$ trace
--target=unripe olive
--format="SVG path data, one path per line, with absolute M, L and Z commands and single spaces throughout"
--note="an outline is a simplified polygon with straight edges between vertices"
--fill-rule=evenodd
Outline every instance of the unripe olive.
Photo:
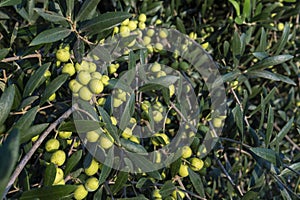
M 117 98 L 113 98 L 113 107 L 117 108 L 118 107 L 121 105 L 122 105 L 123 101 Z
M 123 131 L 122 133 L 122 137 L 126 139 L 130 138 L 132 135 L 132 130 L 130 128 L 126 127 Z
M 70 89 L 73 93 L 77 93 L 83 85 L 79 83 L 76 79 L 72 79 L 69 83 L 69 87 Z
M 146 16 L 144 13 L 141 13 L 138 18 L 139 21 L 142 22 L 146 22 L 147 17 Z
M 104 87 L 103 83 L 98 79 L 92 79 L 89 83 L 89 88 L 91 92 L 95 94 L 99 94 L 103 91 Z
M 85 174 L 89 176 L 92 176 L 97 173 L 99 168 L 99 163 L 95 160 L 93 158 L 90 164 L 87 168 L 84 169 Z
M 56 139 L 50 139 L 46 142 L 45 146 L 45 150 L 48 152 L 52 152 L 58 150 L 60 145 L 59 141 Z
M 128 37 L 130 34 L 130 30 L 128 26 L 123 26 L 123 24 L 120 28 L 120 35 L 123 37 Z
M 157 72 L 161 71 L 161 65 L 158 63 L 156 62 L 152 64 L 151 68 L 151 72 Z
M 79 82 L 80 83 L 83 85 L 87 85 L 91 79 L 91 76 L 89 72 L 84 70 L 83 70 L 79 72 L 77 76 L 77 79 Z
M 92 72 L 91 74 L 91 78 L 96 79 L 97 79 L 101 80 L 102 76 L 103 75 L 99 72 Z
M 189 174 L 188 170 L 188 166 L 183 164 L 181 164 L 179 170 L 178 174 L 182 177 L 187 177 Z
M 92 143 L 93 142 L 97 142 L 97 141 L 99 138 L 99 133 L 95 131 L 90 131 L 86 133 L 86 137 L 87 141 Z
M 156 122 L 161 122 L 163 120 L 163 116 L 161 112 L 155 110 L 154 112 L 153 110 L 153 120 Z
M 128 29 L 129 27 L 130 31 L 132 31 L 136 30 L 137 26 L 137 25 L 134 21 L 130 20 L 128 24 Z
M 59 131 L 58 134 L 61 139 L 67 139 L 71 137 L 72 133 L 71 131 Z
M 104 149 L 108 149 L 112 147 L 113 145 L 114 139 L 109 135 L 110 136 L 102 134 L 100 137 L 99 142 L 100 146 Z
M 58 150 L 52 154 L 50 161 L 58 166 L 59 166 L 63 165 L 66 159 L 66 156 L 65 152 L 61 150 Z
M 54 101 L 56 98 L 56 93 L 54 93 L 47 99 L 50 101 Z
M 71 76 L 73 76 L 74 75 L 76 71 L 75 70 L 74 64 L 72 63 L 67 63 L 67 65 L 66 63 L 62 69 L 62 73 L 69 74 Z
M 58 183 L 62 180 L 63 180 L 64 174 L 63 170 L 60 168 L 56 168 L 56 174 L 55 179 L 53 183 L 54 185 Z
M 98 189 L 99 185 L 99 180 L 95 177 L 91 177 L 87 179 L 85 183 L 85 188 L 90 192 L 92 192 Z
M 202 169 L 204 165 L 204 163 L 201 159 L 197 158 L 192 158 L 190 161 L 191 164 L 190 167 L 193 171 L 198 171 Z
M 184 146 L 182 149 L 182 158 L 186 158 L 184 159 L 191 157 L 192 153 L 192 149 L 188 146 Z
M 167 30 L 165 29 L 161 29 L 159 32 L 159 37 L 163 38 L 167 38 L 168 34 Z
M 88 194 L 88 192 L 82 184 L 78 186 L 74 192 L 74 198 L 77 200 L 81 200 L 85 198 Z
M 67 62 L 70 58 L 70 52 L 68 50 L 64 49 L 59 49 L 56 53 L 56 57 L 58 61 L 63 62 Z
M 146 28 L 146 24 L 143 22 L 139 22 L 138 26 L 140 30 L 144 30 Z
M 91 100 L 93 95 L 91 91 L 90 91 L 88 87 L 84 86 L 79 90 L 79 97 L 83 100 L 87 101 Z

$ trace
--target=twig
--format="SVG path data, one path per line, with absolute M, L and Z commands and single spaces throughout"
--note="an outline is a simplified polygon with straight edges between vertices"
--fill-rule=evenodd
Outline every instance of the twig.
M 293 145 L 293 147 L 300 151 L 300 147 L 292 141 L 292 139 L 287 135 L 285 135 L 285 139 Z M 280 129 L 276 123 L 274 123 L 274 128 L 278 131 L 280 131 Z
M 84 37 L 80 35 L 80 34 L 76 27 L 76 23 L 75 23 L 70 19 L 72 18 L 66 18 L 69 23 L 70 23 L 72 32 L 74 32 L 79 39 L 80 39 L 89 45 L 96 45 L 96 44 L 90 41 Z
M 186 189 L 183 184 L 179 176 L 177 175 L 176 175 L 175 179 L 181 187 L 185 190 L 186 190 Z M 191 198 L 188 193 L 186 195 L 187 199 L 191 200 Z
M 230 88 L 231 93 L 233 94 L 235 99 L 236 99 L 236 101 L 238 104 L 242 112 L 244 112 L 243 106 L 242 105 L 238 97 L 233 89 L 234 88 Z M 246 123 L 249 128 L 250 126 L 250 125 L 246 116 L 245 115 L 244 120 Z
M 236 140 L 228 138 L 220 137 L 218 138 L 221 140 L 222 140 L 235 143 L 242 145 L 242 146 L 247 148 L 249 149 L 252 147 L 248 145 Z
M 49 126 L 34 144 L 30 150 L 25 156 L 20 163 L 19 163 L 11 177 L 6 187 L 6 189 L 2 197 L 3 198 L 4 198 L 17 178 L 27 163 L 33 155 L 37 149 L 52 130 L 64 120 L 69 117 L 72 113 L 78 106 L 78 104 L 75 104 L 69 109 L 54 122 Z
M 104 184 L 104 186 L 110 195 L 112 200 L 114 200 L 114 197 L 112 191 L 111 191 L 109 186 L 107 182 L 107 180 Z
M 226 176 L 232 186 L 235 188 L 236 192 L 238 192 L 239 196 L 242 197 L 243 197 L 243 192 L 242 192 L 240 187 L 234 183 L 231 177 L 226 170 L 219 159 L 218 158 L 216 159 L 218 164 L 221 168 L 221 169 Z
M 31 54 L 24 56 L 17 56 L 6 58 L 1 60 L 1 62 L 11 62 L 19 60 L 34 58 L 38 58 L 39 60 L 39 65 L 41 65 L 41 61 L 42 57 L 40 53 L 38 52 L 35 53 L 37 54 Z

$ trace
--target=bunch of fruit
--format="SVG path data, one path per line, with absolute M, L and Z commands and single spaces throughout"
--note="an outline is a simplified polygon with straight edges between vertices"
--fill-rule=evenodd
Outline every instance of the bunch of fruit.
M 135 151 L 136 145 L 146 151 L 158 150 L 169 146 L 175 136 L 179 128 L 179 123 L 182 119 L 178 112 L 167 103 L 163 93 L 158 90 L 153 89 L 149 92 L 139 92 L 141 98 L 137 101 L 139 110 L 134 109 L 128 124 L 124 127 L 120 127 L 121 116 L 110 116 L 109 122 L 118 132 L 120 138 L 116 139 L 106 126 L 107 121 L 105 121 L 95 107 L 95 113 L 99 115 L 100 127 L 94 130 L 90 130 L 83 133 L 79 133 L 84 144 L 92 144 L 107 152 L 115 146 L 120 146 L 119 140 L 121 137 L 123 148 Z M 115 81 L 122 77 L 122 71 L 128 70 L 128 59 L 122 59 L 108 64 L 107 71 L 103 71 L 97 63 L 102 58 L 94 55 L 83 59 L 80 63 L 71 58 L 72 53 L 69 46 L 63 47 L 62 44 L 56 53 L 57 65 L 60 69 L 61 73 L 68 74 L 70 78 L 68 85 L 76 101 L 77 98 L 97 106 L 109 108 L 109 107 L 117 113 L 122 113 L 130 98 L 133 94 L 120 88 L 114 88 L 112 80 Z M 101 172 L 102 164 L 94 159 L 87 159 L 75 174 L 63 174 L 69 159 L 70 152 L 79 146 L 79 142 L 73 134 L 69 131 L 60 131 L 58 133 L 58 139 L 55 137 L 48 140 L 45 145 L 46 152 L 44 159 L 46 164 L 53 163 L 56 167 L 56 175 L 52 185 L 59 185 L 72 183 L 78 185 L 77 189 L 74 192 L 74 199 L 82 199 L 86 198 L 89 192 L 93 192 L 97 190 L 99 186 L 98 176 Z M 148 58 L 155 60 L 152 64 L 146 67 L 147 71 L 146 73 L 147 79 L 155 82 L 158 79 L 166 77 L 171 74 L 173 69 L 178 69 L 188 72 L 191 70 L 189 64 L 182 58 L 179 55 L 179 50 L 174 52 L 171 57 L 163 48 L 162 42 L 168 38 L 168 31 L 162 27 L 158 32 L 152 28 L 146 28 L 146 14 L 141 14 L 135 19 L 127 19 L 121 23 L 120 27 L 115 27 L 112 36 L 119 33 L 122 38 L 128 38 L 133 34 L 138 35 L 142 40 L 143 45 L 147 48 Z M 178 150 L 181 154 L 181 160 L 177 174 L 182 178 L 189 176 L 189 169 L 201 174 L 205 174 L 206 168 L 210 166 L 210 158 L 203 160 L 199 158 L 199 138 L 196 138 L 191 147 L 187 146 L 180 147 Z M 152 136 L 144 138 L 140 130 L 140 126 L 150 126 L 152 123 L 159 124 L 165 127 L 159 130 L 152 130 Z M 175 82 L 165 86 L 169 98 L 176 103 L 176 86 Z M 184 189 L 177 187 L 169 197 L 171 199 L 184 198 L 185 194 Z M 156 151 L 153 156 L 154 163 L 159 163 L 163 162 L 162 152 Z M 152 197 L 156 199 L 162 199 L 161 195 L 158 188 L 153 190 Z M 132 47 L 137 44 L 135 37 L 127 43 L 127 47 Z M 161 170 L 161 176 L 165 178 L 169 168 Z M 192 32 L 188 35 L 192 39 L 197 39 L 197 34 Z M 193 88 L 189 85 L 185 85 L 187 93 Z M 214 121 L 214 125 L 221 126 L 220 121 Z M 188 42 L 180 51 L 184 51 L 188 46 Z M 196 133 L 190 133 L 187 137 L 194 137 Z M 129 52 L 125 49 L 123 56 L 127 56 Z M 46 72 L 45 77 L 51 76 L 51 72 Z M 38 136 L 31 139 L 35 142 Z M 170 64 L 172 68 L 164 66 Z M 143 176 L 148 176 L 144 172 Z

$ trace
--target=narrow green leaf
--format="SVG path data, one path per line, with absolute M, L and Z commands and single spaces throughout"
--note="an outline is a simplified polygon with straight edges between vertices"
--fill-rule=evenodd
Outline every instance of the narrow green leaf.
M 205 196 L 204 187 L 200 176 L 199 175 L 189 168 L 188 169 L 189 173 L 189 177 L 193 186 L 198 194 L 202 197 L 205 198 Z
M 12 128 L 16 128 L 20 130 L 26 130 L 30 127 L 34 120 L 38 110 L 39 106 L 37 106 L 32 108 L 23 115 L 21 117 L 13 126 Z
M 284 189 L 283 185 L 279 182 L 276 183 L 281 186 L 282 188 L 283 186 L 283 188 L 280 189 L 280 191 L 281 195 L 284 200 L 292 200 L 292 199 L 289 193 L 286 189 L 285 187 Z M 298 195 L 297 197 L 299 197 Z
M 178 159 L 171 164 L 171 176 L 174 177 L 178 172 L 180 168 L 181 162 L 181 158 Z
M 236 32 L 234 32 L 233 36 L 232 45 L 232 49 L 233 55 L 238 56 L 236 55 L 241 55 L 241 51 L 242 47 L 241 40 L 239 34 Z
M 268 116 L 267 123 L 266 134 L 265 139 L 265 143 L 266 147 L 268 147 L 270 142 L 271 137 L 273 132 L 274 116 L 274 112 L 272 107 L 273 106 L 269 105 Z
M 126 184 L 128 177 L 128 172 L 126 172 L 120 171 L 117 176 L 117 178 L 114 185 L 112 185 L 111 190 L 113 194 L 115 194 L 122 189 L 123 189 L 125 184 Z
M 156 170 L 157 171 L 147 172 L 148 175 L 157 180 L 162 180 L 161 174 Z
M 52 43 L 60 40 L 65 38 L 70 35 L 71 31 L 70 29 L 61 27 L 57 27 L 59 28 L 54 28 L 47 30 L 44 31 L 40 33 L 33 39 L 29 45 L 29 46 L 33 46 L 41 44 Z
M 54 12 L 46 10 L 39 8 L 34 8 L 34 11 L 38 13 L 41 17 L 48 21 L 53 22 L 57 22 L 66 21 L 66 18 L 58 13 L 56 12 Z
M 74 191 L 77 187 L 76 185 L 56 185 L 54 186 L 44 187 L 30 190 L 28 191 L 23 192 L 20 198 L 20 200 L 30 200 L 34 199 L 47 200 L 60 199 L 67 196 Z
M 69 18 L 73 19 L 74 3 L 74 0 L 66 0 L 67 8 L 66 17 L 71 17 Z
M 273 145 L 277 143 L 280 143 L 281 141 L 286 135 L 292 127 L 294 121 L 294 117 L 292 117 L 285 125 L 276 136 L 273 140 L 272 139 L 271 145 Z
M 242 199 L 243 200 L 252 200 L 257 198 L 258 197 L 258 193 L 250 190 L 251 191 L 246 192 Z
M 126 103 L 126 105 L 123 111 L 120 121 L 119 126 L 121 130 L 123 130 L 127 127 L 132 116 L 134 112 L 135 102 L 135 97 L 134 93 L 132 94 L 131 94 L 129 99 Z
M 46 170 L 45 168 L 44 179 L 43 185 L 46 186 L 51 186 L 54 182 L 56 175 L 56 167 L 53 163 L 49 163 L 51 164 L 47 165 Z
M 253 65 L 252 67 L 248 69 L 248 71 L 252 71 L 254 70 L 267 68 L 267 67 L 280 64 L 292 59 L 295 56 L 289 55 L 277 55 L 279 56 L 274 56 L 266 58 Z
M 49 124 L 47 123 L 42 123 L 44 124 L 40 124 L 34 125 L 30 127 L 29 128 L 24 130 L 20 130 L 20 142 L 21 144 L 26 142 L 30 140 L 33 137 L 40 134 L 43 131 L 47 128 Z
M 145 182 L 149 181 L 149 179 L 144 177 L 141 178 L 137 181 L 136 188 L 141 189 L 139 188 L 143 188 L 143 186 L 147 183 Z
M 288 23 L 286 23 L 284 27 L 282 35 L 279 41 L 278 40 L 278 44 L 280 45 L 276 46 L 276 51 L 275 55 L 279 55 L 284 48 L 288 41 L 290 29 L 290 24 Z
M 251 151 L 258 156 L 276 165 L 280 164 L 281 160 L 280 160 L 278 155 L 277 154 L 274 150 L 265 148 L 258 147 L 254 147 L 249 149 L 251 150 Z
M 43 94 L 42 95 L 40 105 L 44 104 L 49 98 L 52 94 L 56 92 L 66 81 L 68 79 L 69 75 L 65 74 L 62 74 L 56 77 L 56 78 L 52 80 L 46 88 Z
M 39 96 L 30 96 L 28 97 L 22 100 L 24 101 L 21 102 L 21 106 L 20 104 L 19 109 L 21 109 L 25 108 L 25 107 L 30 105 L 31 104 L 36 100 L 39 99 Z
M 33 91 L 39 87 L 46 79 L 44 75 L 45 73 L 48 69 L 51 64 L 52 63 L 46 63 L 44 64 L 36 70 L 34 74 L 30 76 L 30 77 L 25 86 L 23 93 L 23 97 L 32 96 Z
M 100 1 L 101 0 L 85 0 L 78 13 L 76 17 L 75 21 L 82 21 L 88 18 L 85 18 L 95 9 Z
M 176 19 L 176 26 L 179 31 L 185 34 L 186 32 L 184 24 L 182 20 L 178 17 Z
M 277 74 L 274 73 L 266 70 L 257 70 L 253 71 L 247 71 L 249 72 L 245 73 L 251 77 L 255 77 L 254 78 L 258 77 L 268 79 L 274 81 L 281 81 L 292 85 L 296 85 L 296 83 L 294 81 L 287 77 L 283 75 Z
M 262 27 L 261 29 L 260 42 L 257 48 L 256 47 L 256 52 L 264 52 L 266 50 L 267 46 L 267 36 L 264 28 Z
M 1 162 L 0 169 L 0 178 L 1 176 L 0 183 L 0 194 L 2 195 L 6 187 L 9 180 L 11 174 L 18 159 L 19 145 L 19 133 L 17 129 L 13 129 L 10 133 L 5 141 L 0 146 L 0 164 Z
M 238 3 L 234 0 L 229 0 L 229 1 L 233 6 L 235 9 L 237 16 L 240 16 L 240 7 Z
M 292 169 L 293 170 L 288 169 L 289 168 L 285 168 L 280 174 L 280 176 L 288 175 L 293 174 L 295 174 L 292 170 L 297 171 L 295 172 L 299 172 L 300 170 L 300 162 L 296 162 L 298 163 L 294 163 L 288 167 Z
M 76 152 L 72 154 L 73 155 L 69 158 L 68 159 L 66 163 L 66 166 L 64 171 L 64 175 L 65 177 L 72 171 L 74 167 L 78 164 L 82 157 L 82 150 L 80 150 Z
M 225 82 L 230 82 L 238 78 L 241 74 L 242 73 L 238 70 L 235 70 L 226 74 L 222 75 L 222 77 L 217 79 L 216 82 L 224 81 Z M 215 84 L 218 85 L 220 84 Z
M 93 197 L 93 200 L 102 200 L 103 199 L 102 194 L 103 196 L 103 187 L 104 189 L 103 185 L 101 186 L 100 187 L 95 193 Z
M 99 130 L 101 128 L 100 126 L 100 122 L 92 120 L 74 120 L 74 124 L 76 129 L 76 132 L 81 133 L 85 133 L 89 131 Z
M 104 165 L 103 165 L 99 178 L 99 184 L 103 184 L 108 176 L 109 176 L 111 169 L 112 171 L 111 167 Z
M 152 16 L 156 14 L 157 12 L 163 8 L 163 1 L 158 1 L 154 2 L 151 2 L 151 4 L 148 4 L 146 8 L 148 9 L 143 12 L 144 13 L 148 16 Z
M 106 160 L 105 161 L 107 162 L 105 166 L 105 163 L 102 167 L 101 172 L 99 176 L 99 183 L 100 185 L 103 184 L 108 177 L 112 169 L 110 166 L 112 165 L 113 161 L 113 156 L 109 157 L 111 156 L 107 156 Z
M 174 190 L 176 190 L 176 186 L 171 182 L 173 181 L 166 181 L 161 188 L 159 192 L 163 198 L 164 198 L 171 195 Z
M 144 155 L 133 153 L 128 152 L 127 154 L 129 158 L 135 166 L 135 168 L 139 168 L 142 169 L 146 172 L 153 171 L 152 165 L 154 164 L 146 158 L 145 157 Z
M 1 48 L 0 51 L 0 61 L 5 58 L 8 54 L 10 50 L 10 48 Z
M 244 0 L 243 9 L 243 17 L 249 19 L 251 15 L 251 0 Z
M 142 92 L 146 92 L 154 90 L 160 90 L 166 87 L 164 86 L 159 84 L 153 83 L 147 83 L 145 84 L 140 87 L 139 86 L 139 91 Z
M 244 117 L 241 109 L 239 105 L 236 105 L 236 106 L 233 111 L 236 114 L 234 115 L 235 121 L 240 132 L 243 137 L 244 133 Z
M 0 99 L 0 114 L 1 112 L 0 119 L 0 125 L 4 124 L 5 121 L 9 115 L 11 109 L 13 104 L 15 93 L 15 87 L 16 86 L 12 85 L 10 86 L 4 90 L 4 94 L 3 92 Z
M 136 197 L 122 198 L 118 198 L 118 200 L 150 200 L 144 196 L 145 195 L 140 194 Z
M 126 12 L 107 12 L 107 13 L 99 15 L 99 16 L 87 21 L 82 24 L 81 29 L 82 31 L 86 31 L 90 33 L 91 35 L 100 33 L 104 31 L 112 28 L 118 25 L 123 21 L 126 19 L 131 17 L 132 15 Z
M 260 60 L 261 60 L 268 57 L 268 54 L 265 52 L 256 52 L 252 53 L 254 56 Z
M 21 3 L 23 1 L 21 0 L 2 0 L 0 3 L 0 7 L 9 6 L 13 6 Z
M 161 85 L 165 87 L 168 87 L 176 82 L 179 78 L 180 77 L 172 75 L 169 75 L 165 76 L 157 78 L 154 79 L 149 81 L 148 83 L 157 84 Z
M 109 115 L 108 114 L 102 107 L 98 106 L 97 107 L 97 108 L 104 123 L 105 123 L 105 127 L 117 143 L 119 143 L 119 138 L 118 131 L 116 127 L 116 126 L 113 125 Z
M 10 48 L 12 46 L 14 42 L 17 37 L 19 27 L 19 23 L 17 22 L 14 27 L 13 31 L 11 35 L 10 42 Z M 0 59 L 1 61 L 1 56 Z
M 147 154 L 147 150 L 141 145 L 133 142 L 129 140 L 121 138 L 120 140 L 122 147 L 124 147 L 126 150 L 134 153 Z
M 254 115 L 257 111 L 261 110 L 262 106 L 268 104 L 270 101 L 274 96 L 276 89 L 276 87 L 274 87 L 261 102 L 256 108 L 255 110 L 250 113 L 250 116 Z

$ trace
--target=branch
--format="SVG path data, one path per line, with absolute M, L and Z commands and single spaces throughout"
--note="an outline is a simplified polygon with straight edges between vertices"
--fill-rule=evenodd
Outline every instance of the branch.
M 36 54 L 31 54 L 24 56 L 17 56 L 6 58 L 1 60 L 1 62 L 11 62 L 21 60 L 33 58 L 37 58 L 39 59 L 39 63 L 41 66 L 41 61 L 42 57 L 40 53 L 36 52 Z
M 11 177 L 6 187 L 6 189 L 3 195 L 2 194 L 2 198 L 4 198 L 17 178 L 27 163 L 33 155 L 37 149 L 42 143 L 52 130 L 64 120 L 69 117 L 72 113 L 78 106 L 79 105 L 75 104 L 69 109 L 54 122 L 48 127 L 34 144 L 30 150 L 25 156 L 20 163 L 19 163 Z

